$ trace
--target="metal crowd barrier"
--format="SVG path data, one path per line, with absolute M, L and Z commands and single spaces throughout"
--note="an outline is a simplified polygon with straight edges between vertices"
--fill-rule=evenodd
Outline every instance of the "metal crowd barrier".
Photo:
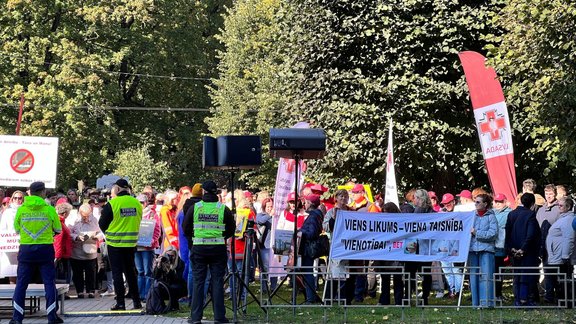
M 494 306 L 473 306 L 469 300 L 462 301 L 464 286 L 462 283 L 458 299 L 453 299 L 453 303 L 432 303 L 435 290 L 431 289 L 428 306 L 423 304 L 423 299 L 417 295 L 422 289 L 422 282 L 425 275 L 439 274 L 444 276 L 443 267 L 429 266 L 422 267 L 422 271 L 416 272 L 416 278 L 410 278 L 410 273 L 406 271 L 405 266 L 379 266 L 368 265 L 364 266 L 345 266 L 345 271 L 341 272 L 339 277 L 334 278 L 330 270 L 323 266 L 314 266 L 312 271 L 303 271 L 297 268 L 294 272 L 286 272 L 283 267 L 277 267 L 276 271 L 263 272 L 260 274 L 275 276 L 279 271 L 288 276 L 302 276 L 308 274 L 314 275 L 318 283 L 317 276 L 323 277 L 323 287 L 316 287 L 316 292 L 320 292 L 322 303 L 302 304 L 303 297 L 294 305 L 291 300 L 291 296 L 287 299 L 281 298 L 277 295 L 270 298 L 263 289 L 260 294 L 260 300 L 263 307 L 268 308 L 290 308 L 294 310 L 298 308 L 324 308 L 324 313 L 326 317 L 326 309 L 337 306 L 343 308 L 345 321 L 348 308 L 373 308 L 378 307 L 400 308 L 403 320 L 405 315 L 405 309 L 410 307 L 431 308 L 454 308 L 499 309 L 504 310 L 513 308 L 538 309 L 563 309 L 575 304 L 575 282 L 574 275 L 570 278 L 560 271 L 559 267 L 554 266 L 538 267 L 502 267 L 499 271 L 495 272 L 489 280 L 493 291 L 496 291 L 496 281 L 501 279 L 513 287 L 513 280 L 515 276 L 526 275 L 539 277 L 543 275 L 542 270 L 551 270 L 555 272 L 544 274 L 557 276 L 564 293 L 558 300 L 556 304 L 543 304 L 543 297 L 539 296 L 541 301 L 537 304 L 519 307 L 514 304 L 514 299 L 507 301 L 496 298 L 484 301 Z M 326 285 L 338 287 L 337 296 L 342 296 L 341 284 L 348 276 L 357 274 L 368 275 L 368 268 L 375 269 L 373 273 L 379 281 L 381 275 L 390 275 L 390 280 L 395 275 L 401 275 L 405 288 L 412 293 L 404 296 L 400 305 L 377 305 L 365 303 L 356 303 L 348 304 L 345 299 L 334 299 L 325 297 Z M 486 276 L 486 273 L 481 273 L 479 267 L 455 266 L 460 272 L 452 275 L 461 276 L 463 284 L 469 278 L 471 269 L 478 269 L 478 276 Z M 532 273 L 514 273 L 519 270 L 532 270 Z M 385 293 L 393 294 L 393 286 L 392 281 L 390 285 L 391 291 Z M 416 283 L 416 288 L 413 293 L 411 287 Z M 377 294 L 382 292 L 377 288 Z M 284 302 L 278 304 L 278 299 Z M 390 301 L 394 300 L 391 295 Z M 442 284 L 444 288 L 444 278 Z

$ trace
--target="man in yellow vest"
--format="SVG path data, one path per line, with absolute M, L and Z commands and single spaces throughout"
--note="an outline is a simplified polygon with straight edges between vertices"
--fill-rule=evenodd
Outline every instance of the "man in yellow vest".
M 53 236 L 62 230 L 61 224 L 55 209 L 44 201 L 46 194 L 45 184 L 41 182 L 33 182 L 29 188 L 30 196 L 24 197 L 24 202 L 17 211 L 14 222 L 15 231 L 20 234 L 20 245 L 18 257 L 17 281 L 13 299 L 13 317 L 9 324 L 21 324 L 24 317 L 24 310 L 26 291 L 32 275 L 35 269 L 39 269 L 41 274 L 45 289 L 46 305 L 46 310 L 49 324 L 58 323 L 63 323 L 56 313 L 58 307 L 56 301 L 55 268 L 54 262 L 55 254 L 53 243 Z
M 142 205 L 137 199 L 131 196 L 131 187 L 125 179 L 119 179 L 115 184 L 113 190 L 117 190 L 117 196 L 110 200 L 102 209 L 99 224 L 101 231 L 105 233 L 109 259 L 112 271 L 115 293 L 116 291 L 116 304 L 110 310 L 125 310 L 125 293 L 123 273 L 128 284 L 128 288 L 133 300 L 133 309 L 142 309 L 137 283 L 136 270 L 134 258 L 140 224 L 142 217 Z
M 189 208 L 185 218 L 193 223 L 187 228 L 192 228 L 192 231 L 184 231 L 191 244 L 191 257 L 193 276 L 193 292 L 190 323 L 201 323 L 203 315 L 204 289 L 208 268 L 211 275 L 211 291 L 214 319 L 214 323 L 230 323 L 226 317 L 226 310 L 224 304 L 224 280 L 227 264 L 227 257 L 226 240 L 234 235 L 235 229 L 235 221 L 230 209 L 220 202 L 217 193 L 217 185 L 212 181 L 207 181 L 202 184 L 203 196 L 201 201 Z

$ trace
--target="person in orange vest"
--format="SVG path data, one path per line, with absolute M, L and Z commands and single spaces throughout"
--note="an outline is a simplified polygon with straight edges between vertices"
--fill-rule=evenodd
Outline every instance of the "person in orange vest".
M 351 275 L 350 277 L 355 277 L 355 281 L 354 300 L 357 302 L 363 302 L 364 296 L 369 293 L 372 298 L 376 296 L 375 288 L 376 286 L 376 281 L 374 271 L 370 272 L 370 281 L 362 269 L 356 269 L 356 271 L 362 272 L 357 275 Z M 352 210 L 360 212 L 381 212 L 381 210 L 378 206 L 367 199 L 365 190 L 363 184 L 355 184 L 351 191 L 351 196 L 352 202 L 347 206 Z M 355 260 L 349 263 L 354 266 L 361 266 L 369 264 L 372 261 L 364 260 Z M 350 285 L 351 280 L 347 280 L 347 285 Z M 352 288 L 347 288 L 349 292 Z
M 160 215 L 163 229 L 164 233 L 163 248 L 164 251 L 168 249 L 169 246 L 172 246 L 179 250 L 178 230 L 177 225 L 177 192 L 172 190 L 168 190 L 164 196 L 164 204 L 160 210 Z
M 365 190 L 363 184 L 355 184 L 351 191 L 351 197 L 352 201 L 349 205 L 350 209 L 355 211 L 364 212 L 381 212 L 380 208 L 376 205 L 371 202 L 367 199 Z

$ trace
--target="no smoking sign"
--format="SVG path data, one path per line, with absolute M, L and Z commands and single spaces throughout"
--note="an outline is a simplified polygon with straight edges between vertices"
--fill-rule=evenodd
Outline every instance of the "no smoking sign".
M 16 173 L 23 174 L 29 172 L 33 168 L 34 164 L 34 158 L 33 154 L 29 151 L 25 149 L 17 149 L 11 156 L 10 161 L 10 165 L 13 171 L 18 172 Z

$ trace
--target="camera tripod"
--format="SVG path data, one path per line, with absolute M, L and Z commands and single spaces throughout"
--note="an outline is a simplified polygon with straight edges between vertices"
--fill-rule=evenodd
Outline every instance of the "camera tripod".
M 241 272 L 244 276 L 244 280 L 243 284 L 240 288 L 238 294 L 238 304 L 242 299 L 242 309 L 244 313 L 248 304 L 245 298 L 242 298 L 244 291 L 243 289 L 246 289 L 246 292 L 250 293 L 256 303 L 262 308 L 265 313 L 267 312 L 265 308 L 263 308 L 260 302 L 253 292 L 249 288 L 248 283 L 250 279 L 252 254 L 252 246 L 254 246 L 255 239 L 254 220 L 249 220 L 247 224 L 247 228 L 244 234 L 245 242 L 244 251 L 244 255 L 242 263 L 242 272 Z M 264 267 L 261 250 L 259 245 L 255 244 L 256 249 L 257 259 L 259 269 L 264 269 Z M 265 286 L 265 292 L 268 297 L 269 294 L 268 282 Z

